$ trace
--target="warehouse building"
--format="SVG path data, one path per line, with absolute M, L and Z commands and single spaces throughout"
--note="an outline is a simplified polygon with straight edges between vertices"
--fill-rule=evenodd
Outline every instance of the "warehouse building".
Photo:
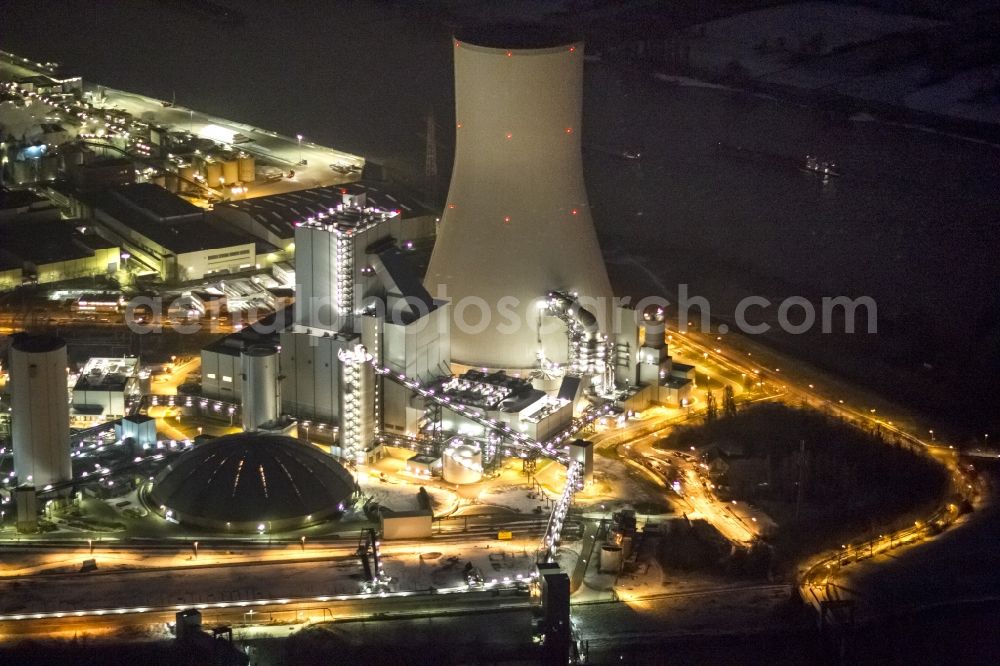
M 254 268 L 256 264 L 256 246 L 253 241 L 207 220 L 203 210 L 157 185 L 149 183 L 139 183 L 97 193 L 84 197 L 91 205 L 94 217 L 102 233 L 113 240 L 119 240 L 138 264 L 158 273 L 163 280 L 179 282 L 200 279 L 208 275 L 230 273 Z
M 71 402 L 75 420 L 102 422 L 122 417 L 128 413 L 130 402 L 138 398 L 140 394 L 139 369 L 139 360 L 135 358 L 106 358 L 96 357 L 88 360 L 81 372 L 73 389 Z
M 30 218 L 22 221 L 18 219 L 0 223 L 0 235 L 3 239 L 0 249 L 0 290 L 11 289 L 26 283 L 49 283 L 83 277 L 102 276 L 113 276 L 119 268 L 120 254 L 119 247 L 94 233 L 82 233 L 70 222 L 62 220 L 38 220 Z
M 385 230 L 405 247 L 407 243 L 433 239 L 435 232 L 435 215 L 404 195 L 387 190 L 384 184 L 358 182 L 344 185 L 322 187 L 218 204 L 210 215 L 244 233 L 278 247 L 289 256 L 293 253 L 296 223 L 317 218 L 320 214 L 329 215 L 340 206 L 398 211 L 385 225 Z

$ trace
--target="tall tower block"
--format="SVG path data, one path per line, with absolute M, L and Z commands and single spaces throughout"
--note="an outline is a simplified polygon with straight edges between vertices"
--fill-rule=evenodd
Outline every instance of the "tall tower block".
M 532 26 L 491 27 L 458 32 L 454 40 L 456 112 L 456 155 L 446 206 L 424 284 L 433 297 L 447 296 L 452 302 L 451 354 L 453 362 L 496 369 L 522 369 L 536 367 L 540 350 L 552 359 L 565 354 L 566 338 L 561 331 L 557 337 L 540 333 L 541 313 L 539 303 L 551 289 L 578 294 L 585 304 L 588 298 L 610 299 L 612 293 L 589 209 L 582 172 L 581 135 L 584 44 L 568 34 Z M 483 302 L 489 311 L 489 324 L 483 328 Z
M 20 334 L 15 336 L 10 353 L 10 364 L 14 468 L 19 484 L 29 484 L 41 489 L 50 484 L 71 479 L 72 471 L 70 449 L 69 406 L 67 382 L 67 352 L 65 343 L 60 337 Z

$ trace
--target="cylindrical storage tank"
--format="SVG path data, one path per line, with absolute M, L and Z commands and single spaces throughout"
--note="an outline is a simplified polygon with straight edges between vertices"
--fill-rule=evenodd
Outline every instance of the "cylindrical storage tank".
M 534 26 L 516 25 L 459 31 L 454 40 L 456 135 L 454 166 L 446 204 L 424 284 L 432 295 L 445 287 L 453 304 L 469 298 L 485 302 L 489 309 L 483 318 L 491 323 L 483 330 L 451 323 L 451 360 L 456 363 L 494 369 L 525 369 L 537 366 L 539 326 L 544 326 L 543 351 L 549 359 L 565 353 L 565 335 L 552 324 L 540 302 L 551 289 L 577 294 L 606 330 L 612 293 L 584 187 L 581 150 L 584 46 L 574 35 Z M 510 327 L 511 318 L 520 324 Z
M 459 443 L 449 446 L 445 451 L 443 457 L 443 478 L 446 482 L 460 485 L 476 483 L 482 480 L 483 472 L 481 448 L 477 445 L 465 443 Z
M 209 187 L 214 188 L 219 188 L 223 177 L 223 170 L 222 163 L 216 161 L 206 162 L 205 170 L 206 176 L 206 181 Z
M 623 552 L 621 547 L 613 545 L 605 545 L 601 547 L 600 556 L 600 573 L 620 573 L 623 560 Z
M 237 183 L 239 180 L 239 167 L 237 159 L 228 159 L 222 163 L 223 176 L 226 185 L 231 185 Z
M 20 334 L 15 336 L 10 353 L 10 367 L 14 469 L 19 484 L 31 484 L 42 490 L 47 485 L 70 479 L 72 471 L 70 451 L 69 406 L 67 383 L 67 354 L 65 342 L 60 338 L 52 336 Z
M 279 404 L 278 393 L 278 349 L 269 345 L 255 345 L 244 350 L 241 356 L 242 366 L 242 423 L 244 431 L 255 431 L 263 424 L 275 421 L 278 417 Z
M 250 183 L 254 182 L 256 178 L 255 165 L 255 159 L 251 156 L 241 156 L 238 160 L 238 171 L 239 181 L 246 183 Z
M 195 189 L 195 176 L 197 172 L 195 167 L 192 165 L 187 165 L 180 167 L 179 174 L 180 179 L 179 186 L 180 192 L 186 192 Z

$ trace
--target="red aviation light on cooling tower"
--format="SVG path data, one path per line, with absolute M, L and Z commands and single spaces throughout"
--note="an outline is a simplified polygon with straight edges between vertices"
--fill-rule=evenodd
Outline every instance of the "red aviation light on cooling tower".
M 509 216 L 504 216 L 504 222 L 505 224 L 509 224 L 511 220 L 511 217 Z
M 512 139 L 512 135 L 513 136 L 511 132 L 507 132 L 505 136 L 506 139 L 508 140 Z

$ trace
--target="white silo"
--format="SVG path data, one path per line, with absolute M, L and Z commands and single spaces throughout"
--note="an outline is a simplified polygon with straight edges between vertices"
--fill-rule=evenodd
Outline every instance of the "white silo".
M 249 155 L 241 154 L 238 159 L 238 171 L 239 181 L 246 183 L 253 183 L 256 179 L 255 157 Z
M 239 181 L 239 163 L 237 159 L 233 157 L 231 157 L 222 162 L 222 176 L 226 185 L 233 185 Z
M 278 382 L 278 349 L 270 345 L 253 345 L 244 350 L 241 355 L 242 371 L 242 423 L 244 431 L 256 431 L 261 425 L 277 420 L 279 413 Z
M 70 451 L 69 406 L 67 383 L 67 354 L 65 341 L 55 336 L 20 334 L 15 336 L 10 353 L 10 368 L 14 470 L 20 484 L 30 484 L 42 490 L 47 485 L 71 479 L 72 471 Z
M 493 368 L 528 368 L 537 366 L 539 350 L 552 359 L 565 354 L 566 334 L 545 337 L 538 327 L 544 321 L 540 303 L 550 290 L 579 294 L 581 299 L 610 299 L 612 293 L 592 220 L 583 179 L 581 149 L 583 43 L 570 35 L 527 25 L 458 32 L 454 41 L 456 114 L 456 153 L 448 198 L 425 281 L 429 293 L 452 299 L 451 357 L 456 363 Z M 482 326 L 483 303 L 488 311 L 490 324 Z M 597 308 L 598 317 L 605 323 L 608 307 Z
M 461 485 L 481 482 L 483 474 L 482 455 L 481 449 L 478 445 L 464 442 L 460 440 L 455 440 L 446 448 L 442 457 L 443 459 L 442 475 L 445 482 Z

